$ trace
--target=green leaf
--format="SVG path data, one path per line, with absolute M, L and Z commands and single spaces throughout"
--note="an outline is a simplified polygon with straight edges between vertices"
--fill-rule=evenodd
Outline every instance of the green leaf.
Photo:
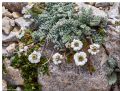
M 108 81 L 109 85 L 111 85 L 115 84 L 117 80 L 117 76 L 115 72 L 112 73 L 112 74 L 108 76 Z

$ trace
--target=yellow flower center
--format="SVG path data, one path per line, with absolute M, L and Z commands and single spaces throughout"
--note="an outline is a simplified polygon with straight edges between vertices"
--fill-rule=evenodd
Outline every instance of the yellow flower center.
M 77 47 L 80 45 L 78 44 L 80 43 L 76 42 L 73 44 Z
M 83 56 L 79 56 L 79 61 L 83 61 L 84 59 L 84 57 Z
M 37 59 L 37 55 L 36 54 L 32 54 L 32 59 L 35 60 Z
M 93 47 L 92 51 L 95 52 L 97 51 L 97 47 Z
M 59 61 L 60 60 L 60 56 L 56 56 L 56 60 Z

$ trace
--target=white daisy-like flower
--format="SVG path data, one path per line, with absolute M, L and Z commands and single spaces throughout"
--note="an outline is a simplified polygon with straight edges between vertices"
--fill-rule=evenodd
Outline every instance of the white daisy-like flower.
M 72 47 L 74 51 L 77 51 L 81 49 L 83 45 L 83 43 L 79 40 L 74 39 L 72 43 L 71 44 L 71 49 Z
M 61 54 L 57 53 L 56 53 L 52 56 L 53 62 L 53 63 L 57 65 L 61 63 L 63 61 L 60 61 L 64 58 L 63 57 Z
M 85 65 L 85 64 L 87 61 L 87 56 L 85 52 L 78 52 L 80 53 L 76 53 L 74 56 L 74 60 L 76 65 L 79 66 L 80 65 L 81 66 Z
M 90 49 L 88 49 L 88 52 L 92 54 L 92 55 L 96 55 L 99 51 L 100 46 L 101 45 L 97 44 L 93 43 L 95 44 L 90 45 Z
M 29 55 L 28 60 L 32 63 L 39 63 L 40 62 L 41 54 L 40 52 L 35 51 Z

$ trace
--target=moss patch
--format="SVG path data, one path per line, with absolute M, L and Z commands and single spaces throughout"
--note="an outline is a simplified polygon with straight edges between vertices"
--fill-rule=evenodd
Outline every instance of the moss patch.
M 42 66 L 42 63 L 46 62 L 46 59 L 44 58 L 39 59 L 41 60 L 40 63 L 36 64 L 33 64 L 28 61 L 28 57 L 24 55 L 21 54 L 20 58 L 18 55 L 15 55 L 15 56 L 12 62 L 12 66 L 21 70 L 22 71 L 22 75 L 24 79 L 25 83 L 24 84 L 24 91 L 41 91 L 41 87 L 43 87 L 39 84 L 38 83 L 38 78 L 37 80 L 38 76 L 38 67 L 41 67 L 41 65 L 43 69 L 44 68 L 43 72 L 44 74 L 48 73 L 48 68 L 47 68 L 44 66 Z

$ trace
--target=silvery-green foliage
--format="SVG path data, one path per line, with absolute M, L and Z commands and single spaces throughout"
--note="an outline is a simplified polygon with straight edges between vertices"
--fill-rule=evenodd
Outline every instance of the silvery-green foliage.
M 82 40 L 83 39 L 85 39 L 85 36 L 93 36 L 91 35 L 97 36 L 91 31 L 95 26 L 99 27 L 101 27 L 97 25 L 100 25 L 101 21 L 101 18 L 96 16 L 94 16 L 92 15 L 92 11 L 91 9 L 85 10 L 87 9 L 82 8 L 82 14 L 80 14 L 76 13 L 74 9 L 75 5 L 74 3 L 46 3 L 46 10 L 44 10 L 42 14 L 39 14 L 35 19 L 39 28 L 38 29 L 38 30 L 33 33 L 33 38 L 38 40 L 47 39 L 47 40 L 52 42 L 56 45 L 54 47 L 59 49 L 64 47 L 67 42 L 71 42 L 74 38 Z M 93 37 L 94 40 L 98 40 L 97 39 L 99 35 L 94 39 Z M 99 32 L 95 31 L 96 34 L 99 34 L 97 33 Z
M 81 12 L 82 12 L 79 17 L 80 21 L 81 22 L 92 27 L 96 26 L 100 26 L 103 27 L 107 25 L 107 17 L 105 17 L 105 18 L 93 15 L 93 12 L 91 8 L 89 9 L 81 8 Z M 96 11 L 96 13 L 97 13 L 97 12 Z
M 106 35 L 102 35 L 98 33 L 97 35 L 95 32 L 95 35 L 92 35 L 92 40 L 93 38 L 94 42 L 100 44 L 104 42 L 104 36 Z
M 108 75 L 108 81 L 109 85 L 115 84 L 117 80 L 117 75 L 114 71 L 111 75 Z
M 107 62 L 105 72 L 106 70 L 106 73 L 109 85 L 115 84 L 117 81 L 117 72 L 116 74 L 117 63 L 115 59 L 111 57 L 110 57 Z
M 54 27 L 52 27 L 50 32 L 49 33 L 47 37 L 47 39 L 51 40 L 52 42 L 58 45 L 58 47 L 59 47 L 63 48 L 61 47 L 65 45 L 61 45 L 67 43 L 69 41 L 70 42 L 75 38 L 76 38 L 80 39 L 81 35 L 81 30 L 78 28 L 76 27 L 80 25 L 76 24 L 79 22 L 72 19 L 61 19 L 54 25 L 52 26 Z M 56 36 L 57 34 L 58 36 Z M 59 35 L 58 34 L 59 32 Z

